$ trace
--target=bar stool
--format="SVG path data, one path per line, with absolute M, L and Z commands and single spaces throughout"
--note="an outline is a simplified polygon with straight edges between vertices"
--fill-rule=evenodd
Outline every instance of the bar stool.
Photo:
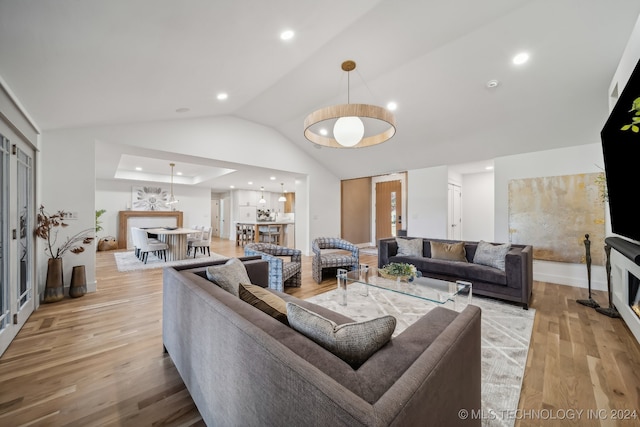
M 276 225 L 272 225 L 268 226 L 263 226 L 259 227 L 260 241 L 277 245 L 281 244 L 280 243 L 280 227 L 282 226 Z

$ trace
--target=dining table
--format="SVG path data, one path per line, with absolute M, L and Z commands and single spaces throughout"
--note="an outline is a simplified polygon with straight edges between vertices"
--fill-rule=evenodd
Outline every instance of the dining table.
M 202 232 L 200 230 L 178 227 L 159 227 L 155 228 L 146 228 L 145 231 L 149 234 L 156 234 L 160 240 L 168 245 L 168 249 L 166 253 L 167 261 L 182 260 L 187 258 L 187 239 L 190 234 L 196 235 Z

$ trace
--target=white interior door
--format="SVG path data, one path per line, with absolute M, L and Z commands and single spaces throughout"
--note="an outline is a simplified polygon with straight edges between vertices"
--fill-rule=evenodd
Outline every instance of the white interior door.
M 36 293 L 33 281 L 34 263 L 34 197 L 33 184 L 34 180 L 33 149 L 20 141 L 6 128 L 0 127 L 0 143 L 0 229 L 0 356 L 4 352 L 34 310 Z
M 449 207 L 448 218 L 448 230 L 447 237 L 451 240 L 461 240 L 462 236 L 461 198 L 461 188 L 454 184 L 448 184 L 448 203 Z

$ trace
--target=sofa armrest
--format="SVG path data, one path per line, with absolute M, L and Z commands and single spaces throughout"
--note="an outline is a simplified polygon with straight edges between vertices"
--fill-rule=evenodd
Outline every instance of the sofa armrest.
M 387 238 L 385 239 L 380 239 L 378 242 L 378 268 L 381 268 L 389 263 L 389 258 L 396 255 L 397 253 L 398 246 L 395 238 Z
M 533 277 L 533 268 L 532 264 L 533 258 L 533 249 L 531 245 L 520 247 L 512 247 L 505 257 L 505 271 L 507 275 L 507 286 L 511 288 L 520 289 L 522 293 L 522 302 L 527 309 L 532 291 Z

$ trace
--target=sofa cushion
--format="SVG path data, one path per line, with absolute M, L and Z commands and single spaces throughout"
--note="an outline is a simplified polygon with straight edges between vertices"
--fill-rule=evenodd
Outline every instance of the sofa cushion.
M 505 271 L 505 256 L 512 246 L 508 243 L 496 245 L 483 241 L 479 241 L 473 260 L 474 263 L 488 266 L 500 269 L 500 270 Z
M 238 288 L 241 283 L 251 283 L 244 265 L 238 258 L 231 258 L 224 264 L 211 266 L 207 268 L 206 273 L 208 279 L 227 291 L 238 297 Z
M 397 253 L 398 255 L 419 257 L 423 256 L 423 243 L 422 239 L 408 239 L 397 237 L 396 240 L 398 246 Z
M 238 290 L 240 299 L 246 302 L 278 320 L 288 326 L 286 302 L 283 299 L 271 292 L 259 286 L 245 283 L 241 283 Z
M 430 241 L 431 251 L 431 258 L 436 259 L 452 261 L 464 262 L 468 262 L 466 258 L 465 246 L 465 242 L 451 243 L 440 242 Z
M 396 319 L 389 315 L 369 320 L 339 325 L 332 321 L 316 313 L 289 301 L 287 307 L 287 313 L 290 326 L 342 359 L 355 368 L 359 367 L 373 354 L 390 340 L 396 326 Z
M 432 276 L 447 280 L 466 280 L 474 283 L 478 281 L 500 285 L 507 285 L 507 276 L 506 272 L 498 269 L 478 264 L 470 263 L 454 262 L 429 258 L 423 258 L 401 257 L 394 256 L 389 258 L 390 262 L 412 262 L 420 272 L 426 276 Z

